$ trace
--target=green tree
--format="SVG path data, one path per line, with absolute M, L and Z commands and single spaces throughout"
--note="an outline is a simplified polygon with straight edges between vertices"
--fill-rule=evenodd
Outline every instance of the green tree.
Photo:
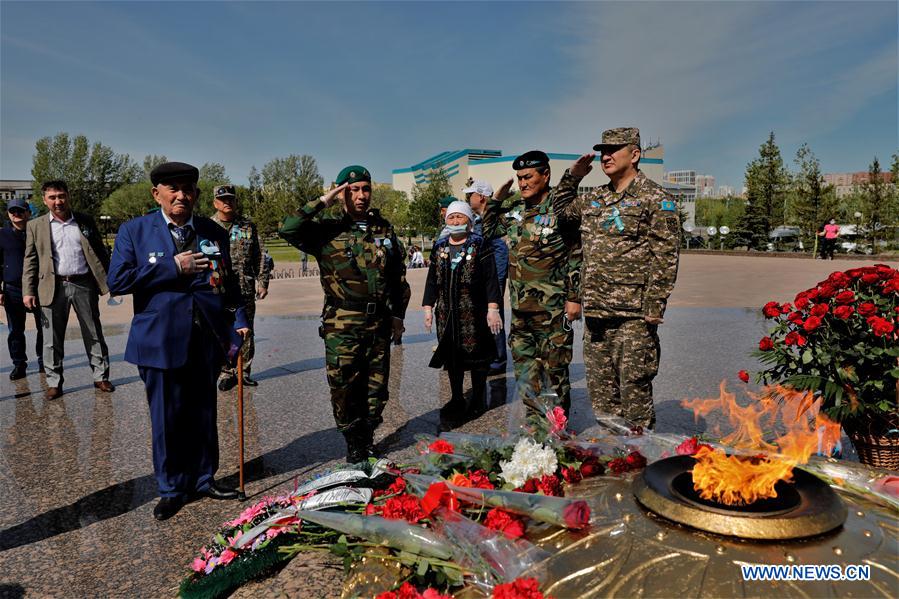
M 440 219 L 440 210 L 439 201 L 444 197 L 451 195 L 451 189 L 448 177 L 442 169 L 438 168 L 428 172 L 428 183 L 414 185 L 412 192 L 412 199 L 409 209 L 409 225 L 418 234 L 422 235 L 435 236 L 442 226 Z
M 151 191 L 153 185 L 148 181 L 141 181 L 120 187 L 106 198 L 102 205 L 102 213 L 109 216 L 116 225 L 136 217 L 140 216 L 157 207 Z
M 713 226 L 717 227 L 726 226 L 734 230 L 740 227 L 745 211 L 745 201 L 739 198 L 727 197 L 723 198 L 697 198 L 695 202 L 695 225 L 704 227 Z
M 261 233 L 267 236 L 276 232 L 284 218 L 293 213 L 303 204 L 321 195 L 323 191 L 323 179 L 319 173 L 315 159 L 308 155 L 290 155 L 283 158 L 276 158 L 265 164 L 260 174 L 253 168 L 250 174 L 250 195 L 258 198 L 249 211 Z
M 782 223 L 785 215 L 784 206 L 789 185 L 789 175 L 784 165 L 779 148 L 776 144 L 774 132 L 771 132 L 767 141 L 759 147 L 759 156 L 747 165 L 745 177 L 747 204 L 741 228 L 750 234 L 752 247 L 756 249 L 765 249 L 769 239 L 768 234 L 773 228 Z
M 199 180 L 211 182 L 215 185 L 228 184 L 231 182 L 226 173 L 225 167 L 219 163 L 204 163 L 199 169 Z
M 824 183 L 819 161 L 807 144 L 803 144 L 798 150 L 794 161 L 799 170 L 793 178 L 793 188 L 789 205 L 789 216 L 792 223 L 797 224 L 801 230 L 801 238 L 807 249 L 812 250 L 817 232 L 826 220 L 838 217 L 838 204 L 834 188 Z
M 73 138 L 67 133 L 62 132 L 51 138 L 47 136 L 36 141 L 31 174 L 34 181 L 34 195 L 41 198 L 40 188 L 43 182 L 54 179 L 64 179 L 68 185 L 71 204 L 73 209 L 97 216 L 103 202 L 108 195 L 123 185 L 139 180 L 140 169 L 127 154 L 118 154 L 98 141 L 91 145 L 85 136 L 79 135 Z
M 390 185 L 384 184 L 373 184 L 372 199 L 371 206 L 379 210 L 384 217 L 392 224 L 397 232 L 407 236 L 410 232 L 409 219 L 410 210 L 410 206 L 408 198 L 405 192 L 392 189 Z
M 154 168 L 168 161 L 168 158 L 164 155 L 157 155 L 153 154 L 151 155 L 146 155 L 143 161 L 142 169 L 143 171 L 143 175 L 142 180 L 146 181 L 150 181 L 150 174 Z
M 884 179 L 879 160 L 875 157 L 868 170 L 868 180 L 862 187 L 861 203 L 862 221 L 866 229 L 869 242 L 876 253 L 878 248 L 877 241 L 885 236 L 887 226 L 893 224 L 895 220 L 894 203 L 894 194 Z

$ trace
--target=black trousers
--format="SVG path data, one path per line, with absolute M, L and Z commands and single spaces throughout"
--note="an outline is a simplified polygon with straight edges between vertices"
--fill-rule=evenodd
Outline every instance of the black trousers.
M 4 307 L 7 318 L 8 332 L 7 343 L 11 360 L 14 367 L 27 365 L 25 329 L 28 310 L 24 306 L 21 288 L 13 286 L 6 283 L 4 289 Z M 39 307 L 32 312 L 36 327 L 37 334 L 35 349 L 35 355 L 39 366 L 43 365 L 42 357 L 43 335 Z

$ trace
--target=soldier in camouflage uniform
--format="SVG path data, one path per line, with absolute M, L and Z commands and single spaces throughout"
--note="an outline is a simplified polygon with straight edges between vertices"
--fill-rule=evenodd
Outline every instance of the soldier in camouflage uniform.
M 653 427 L 655 418 L 652 394 L 652 383 L 659 366 L 659 342 L 657 327 L 661 324 L 668 297 L 674 287 L 678 265 L 680 230 L 677 206 L 661 187 L 646 177 L 638 168 L 641 153 L 639 131 L 636 127 L 606 130 L 594 150 L 599 151 L 601 166 L 611 182 L 577 199 L 556 196 L 555 211 L 580 223 L 584 256 L 582 283 L 582 296 L 586 320 L 584 358 L 589 395 L 596 411 L 621 416 L 645 427 Z
M 571 322 L 580 318 L 580 276 L 581 258 L 580 235 L 576 221 L 554 210 L 554 198 L 563 198 L 563 203 L 568 204 L 576 197 L 578 184 L 587 171 L 580 159 L 563 175 L 557 187 L 550 189 L 549 157 L 543 152 L 531 150 L 513 161 L 522 198 L 508 209 L 501 208 L 514 181 L 510 180 L 488 201 L 483 219 L 483 232 L 485 239 L 500 236 L 505 232 L 509 241 L 509 280 L 512 315 L 509 340 L 519 392 L 524 401 L 539 393 L 546 378 L 567 413 L 570 406 L 570 384 L 568 367 L 572 356 L 573 334 Z
M 259 238 L 256 227 L 249 219 L 239 216 L 236 210 L 236 197 L 233 185 L 221 185 L 214 188 L 213 195 L 213 204 L 216 211 L 211 219 L 229 232 L 230 248 L 233 270 L 238 279 L 247 319 L 251 332 L 247 337 L 242 349 L 243 362 L 244 384 L 250 386 L 258 386 L 257 382 L 250 376 L 255 347 L 252 331 L 255 314 L 255 301 L 267 297 L 270 274 L 269 262 L 265 259 L 264 247 Z M 236 369 L 226 365 L 223 369 L 217 387 L 224 392 L 232 388 L 237 384 Z
M 371 455 L 375 429 L 382 421 L 382 413 L 388 397 L 388 382 L 390 363 L 390 340 L 399 341 L 404 330 L 403 321 L 411 292 L 405 277 L 405 252 L 391 225 L 377 210 L 369 208 L 371 197 L 371 176 L 365 168 L 357 165 L 344 168 L 337 177 L 336 187 L 321 197 L 302 206 L 297 216 L 286 219 L 279 234 L 289 243 L 314 256 L 318 262 L 325 301 L 320 332 L 325 342 L 326 366 L 335 421 L 347 442 L 347 462 L 356 463 Z M 322 210 L 338 202 L 344 206 L 342 218 L 322 215 Z

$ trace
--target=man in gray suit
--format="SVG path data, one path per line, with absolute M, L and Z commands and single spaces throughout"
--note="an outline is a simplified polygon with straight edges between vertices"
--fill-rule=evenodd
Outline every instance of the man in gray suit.
M 40 304 L 45 343 L 43 357 L 48 387 L 47 399 L 55 399 L 62 395 L 64 344 L 66 327 L 71 307 L 75 310 L 90 363 L 96 388 L 107 393 L 114 391 L 114 387 L 109 381 L 109 357 L 99 317 L 99 296 L 108 293 L 106 280 L 109 258 L 96 225 L 89 216 L 72 212 L 68 199 L 68 188 L 64 181 L 46 181 L 42 186 L 43 200 L 50 214 L 28 221 L 22 283 L 24 304 L 29 310 Z

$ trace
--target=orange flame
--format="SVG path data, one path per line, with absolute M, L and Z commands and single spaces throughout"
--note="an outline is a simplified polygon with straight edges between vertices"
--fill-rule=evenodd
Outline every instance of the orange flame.
M 719 399 L 684 400 L 681 405 L 694 411 L 695 420 L 717 411 L 726 416 L 734 431 L 720 439 L 722 444 L 732 448 L 733 454 L 729 455 L 720 450 L 704 447 L 695 454 L 697 462 L 692 472 L 694 488 L 702 498 L 728 505 L 750 504 L 760 499 L 776 497 L 775 484 L 781 480 L 791 482 L 793 466 L 804 464 L 815 451 L 829 453 L 840 439 L 840 425 L 830 420 L 820 411 L 821 399 L 815 399 L 813 392 L 802 392 L 779 386 L 765 388 L 760 395 L 749 394 L 753 401 L 745 406 L 738 405 L 735 394 L 726 391 L 726 384 L 722 380 Z M 764 439 L 766 431 L 783 431 L 771 441 Z

